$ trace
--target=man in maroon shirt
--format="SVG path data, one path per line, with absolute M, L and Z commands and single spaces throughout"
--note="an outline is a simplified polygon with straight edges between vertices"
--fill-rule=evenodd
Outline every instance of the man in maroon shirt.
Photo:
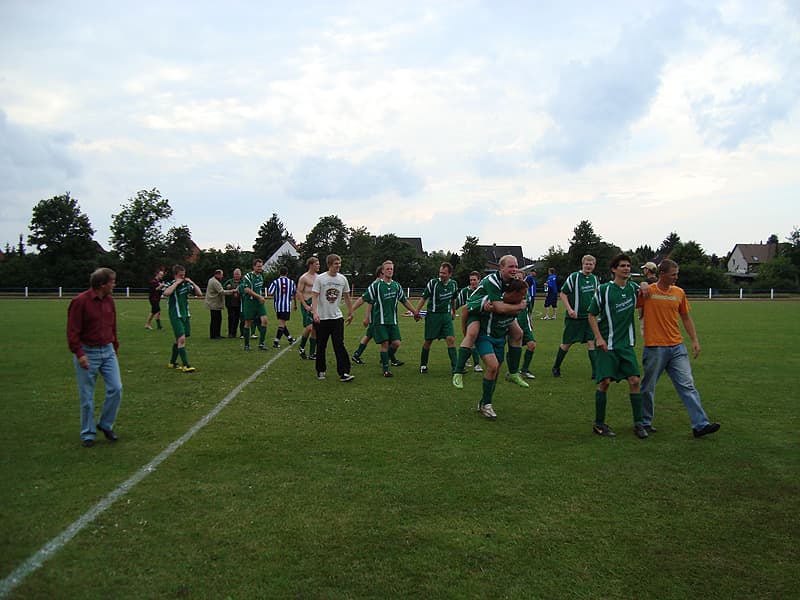
M 112 429 L 120 406 L 122 394 L 122 384 L 117 356 L 118 346 L 115 305 L 112 295 L 116 280 L 116 272 L 107 268 L 99 268 L 90 275 L 90 289 L 76 296 L 70 303 L 68 311 L 67 332 L 68 347 L 73 354 L 80 401 L 81 438 L 83 447 L 93 447 L 97 428 L 113 443 L 119 438 Z M 103 377 L 105 388 L 105 399 L 100 419 L 95 426 L 94 417 L 94 392 L 98 373 Z

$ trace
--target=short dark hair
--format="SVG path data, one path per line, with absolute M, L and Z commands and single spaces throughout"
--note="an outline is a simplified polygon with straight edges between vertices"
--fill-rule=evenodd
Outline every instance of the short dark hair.
M 106 284 L 111 280 L 116 278 L 116 272 L 109 268 L 101 267 L 90 274 L 90 287 L 93 289 L 97 289 Z
M 631 258 L 627 254 L 621 253 L 612 258 L 610 265 L 610 268 L 613 269 L 618 266 L 620 262 L 626 261 L 631 263 Z
M 477 276 L 480 280 L 481 274 L 477 271 L 471 271 L 469 274 L 470 278 L 472 276 Z
M 522 280 L 514 278 L 509 284 L 506 291 L 508 292 L 527 291 L 528 285 Z
M 184 266 L 180 264 L 174 264 L 172 268 L 172 271 L 173 275 L 174 275 L 180 272 L 185 272 L 186 270 Z
M 443 262 L 442 264 L 441 262 L 440 268 L 442 267 L 446 267 L 448 271 L 448 272 L 452 274 L 453 270 L 453 265 L 449 262 Z
M 279 275 L 284 276 L 288 274 L 288 268 L 285 266 L 281 266 L 279 269 Z

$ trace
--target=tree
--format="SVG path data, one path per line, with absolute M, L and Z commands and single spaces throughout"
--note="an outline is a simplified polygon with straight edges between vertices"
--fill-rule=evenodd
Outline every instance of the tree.
M 767 241 L 767 244 L 777 244 L 779 243 L 779 239 L 777 234 L 773 233 L 769 237 Z
M 172 216 L 173 212 L 168 200 L 162 197 L 157 188 L 150 190 L 141 190 L 123 206 L 121 212 L 112 216 L 111 233 L 111 246 L 117 253 L 121 261 L 121 274 L 118 273 L 118 283 L 122 283 L 126 278 L 137 283 L 145 281 L 151 276 L 156 263 L 160 263 L 164 252 L 165 238 L 159 224 Z
M 348 229 L 337 215 L 331 215 L 322 218 L 308 234 L 302 248 L 303 261 L 312 256 L 317 256 L 324 267 L 327 255 L 331 254 L 346 255 L 348 247 Z
M 797 291 L 800 287 L 800 269 L 796 266 L 785 256 L 777 256 L 760 267 L 755 283 L 756 287 L 762 289 L 775 289 L 783 291 Z
M 672 231 L 664 240 L 659 247 L 657 254 L 662 258 L 668 258 L 673 250 L 680 241 L 680 238 L 678 234 Z
M 375 262 L 374 257 L 374 239 L 365 226 L 349 230 L 349 245 L 345 260 L 349 266 L 349 269 L 352 275 L 352 285 L 365 286 L 369 284 L 372 280 L 374 272 L 369 269 L 369 265 Z
M 179 263 L 183 264 L 189 260 L 193 255 L 195 251 L 195 245 L 191 238 L 191 233 L 186 224 L 178 227 L 173 227 L 169 229 L 164 239 L 164 262 L 168 265 Z
M 386 234 L 375 238 L 373 261 L 369 266 L 369 271 L 374 272 L 378 265 L 387 260 L 392 260 L 395 266 L 394 278 L 405 287 L 423 287 L 427 282 L 430 274 L 425 272 L 422 265 L 422 259 L 414 248 L 393 234 Z
M 541 271 L 537 273 L 537 284 L 543 290 L 548 274 L 548 269 L 553 266 L 560 284 L 572 270 L 569 255 L 559 246 L 551 246 L 545 254 L 540 259 L 540 263 L 543 265 Z
M 466 285 L 468 281 L 469 273 L 473 271 L 478 271 L 483 277 L 486 267 L 486 256 L 484 250 L 479 247 L 479 238 L 474 236 L 466 236 L 465 241 L 461 249 L 461 254 L 459 263 L 455 267 L 455 277 L 462 285 Z
M 671 253 L 671 259 L 680 265 L 697 264 L 705 266 L 710 265 L 709 259 L 703 250 L 700 244 L 694 241 L 689 241 L 685 243 L 678 242 L 673 249 Z
M 291 234 L 287 232 L 283 224 L 276 213 L 273 213 L 271 217 L 261 225 L 256 239 L 253 248 L 254 255 L 259 257 L 266 261 L 280 248 L 284 241 L 291 238 Z
M 593 231 L 593 227 L 589 221 L 583 220 L 575 228 L 570 247 L 567 253 L 569 258 L 568 270 L 576 270 L 580 267 L 583 255 L 593 255 L 596 260 L 596 266 L 595 273 L 601 277 L 606 274 L 612 258 L 621 252 L 620 248 L 614 245 L 603 241 L 601 237 Z

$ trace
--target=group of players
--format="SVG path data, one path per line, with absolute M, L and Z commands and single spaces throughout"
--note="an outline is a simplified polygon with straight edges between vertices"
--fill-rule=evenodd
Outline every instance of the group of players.
M 419 374 L 427 375 L 430 349 L 435 340 L 443 339 L 446 343 L 454 388 L 463 389 L 463 376 L 471 357 L 474 370 L 483 374 L 479 413 L 490 420 L 498 418 L 492 402 L 502 363 L 507 362 L 507 380 L 526 389 L 535 377 L 530 370 L 536 344 L 531 323 L 532 295 L 514 255 L 501 257 L 498 270 L 484 277 L 476 271 L 469 274 L 469 285 L 460 289 L 452 277 L 453 266 L 442 262 L 437 276 L 428 282 L 417 305 L 413 306 L 394 276 L 394 264 L 388 259 L 376 270 L 375 279 L 353 303 L 348 282 L 340 272 L 341 259 L 333 254 L 327 258 L 328 270 L 320 276 L 320 260 L 312 256 L 306 263 L 307 269 L 295 285 L 283 269 L 278 279 L 265 287 L 262 260 L 254 260 L 252 271 L 243 276 L 239 273 L 225 283 L 225 293 L 240 299 L 241 336 L 246 351 L 250 350 L 251 331 L 257 331 L 259 349 L 266 350 L 266 297 L 273 297 L 279 326 L 272 346 L 277 348 L 282 334 L 293 344 L 287 325 L 292 308 L 301 310 L 303 325 L 298 352 L 301 359 L 314 359 L 318 379 L 326 378 L 325 352 L 328 339 L 332 339 L 340 381 L 352 382 L 351 363 L 364 364 L 362 357 L 371 339 L 378 345 L 383 377 L 394 377 L 391 368 L 405 364 L 396 356 L 401 343 L 398 308 L 401 304 L 415 320 L 425 319 L 424 340 L 420 355 Z M 605 422 L 607 394 L 611 382 L 628 381 L 634 434 L 642 440 L 657 431 L 653 424 L 655 381 L 666 370 L 689 413 L 695 438 L 716 432 L 721 425 L 709 421 L 701 406 L 678 323 L 681 319 L 696 355 L 701 351 L 684 292 L 676 285 L 678 265 L 669 260 L 662 261 L 658 279 L 640 285 L 631 281 L 631 259 L 622 253 L 611 261 L 612 280 L 601 285 L 595 273 L 596 259 L 584 255 L 580 270 L 568 275 L 557 295 L 565 309 L 564 332 L 551 370 L 554 377 L 561 377 L 561 366 L 573 343 L 586 344 L 593 378 L 596 383 L 593 433 L 605 437 L 616 437 L 611 427 Z M 163 271 L 157 274 L 150 287 L 168 297 L 170 320 L 176 337 L 168 367 L 192 373 L 184 345 L 189 334 L 188 297 L 202 292 L 179 265 L 175 265 L 171 282 L 162 283 Z M 366 307 L 364 322 L 366 331 L 352 357 L 344 348 L 344 327 L 363 303 Z M 555 318 L 557 284 L 552 268 L 548 277 L 545 318 Z M 643 354 L 644 382 L 634 348 L 637 310 L 645 345 Z M 457 349 L 453 322 L 460 322 L 463 338 Z M 155 303 L 145 328 L 149 328 L 158 307 Z M 346 318 L 339 307 L 344 300 L 348 310 Z

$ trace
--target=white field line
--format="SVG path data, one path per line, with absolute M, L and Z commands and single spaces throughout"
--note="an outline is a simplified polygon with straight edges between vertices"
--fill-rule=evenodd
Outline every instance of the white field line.
M 82 530 L 110 507 L 168 458 L 205 426 L 209 423 L 247 386 L 266 370 L 292 346 L 287 346 L 268 361 L 235 388 L 207 414 L 198 421 L 184 434 L 172 443 L 153 459 L 91 508 L 63 531 L 47 543 L 0 582 L 0 599 L 4 598 L 28 576 L 42 566 L 44 562 L 61 549 Z

